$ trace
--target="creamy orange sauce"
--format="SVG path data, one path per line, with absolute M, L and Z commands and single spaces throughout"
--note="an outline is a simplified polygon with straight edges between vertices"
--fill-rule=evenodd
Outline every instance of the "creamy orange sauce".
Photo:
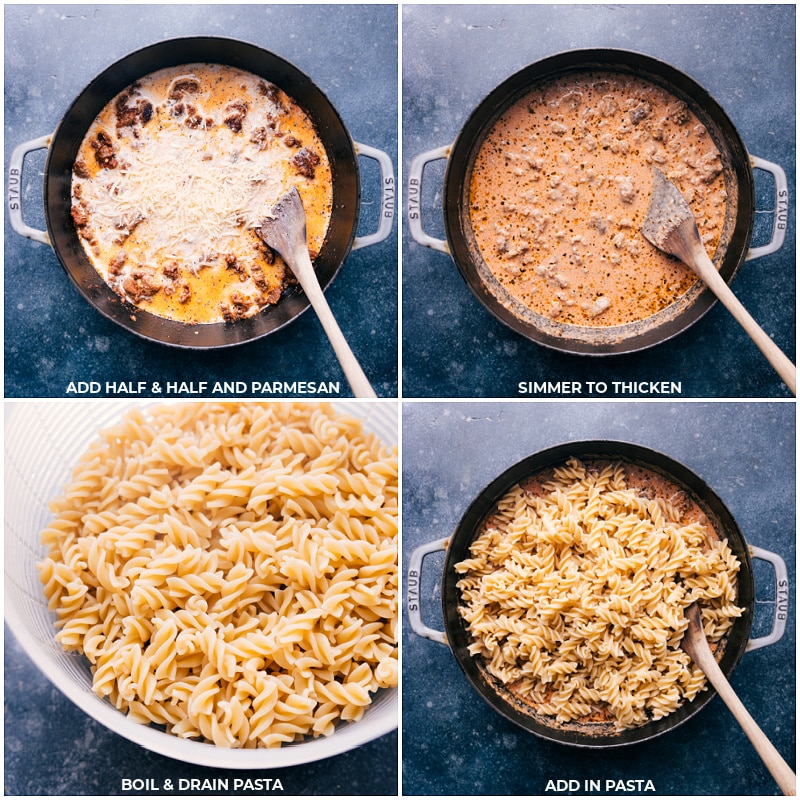
M 89 260 L 114 291 L 133 304 L 156 315 L 187 323 L 212 323 L 250 316 L 278 301 L 291 276 L 282 259 L 259 239 L 256 230 L 280 196 L 296 185 L 306 211 L 308 244 L 313 258 L 322 247 L 332 211 L 332 182 L 328 156 L 310 118 L 294 100 L 264 79 L 231 67 L 212 64 L 193 64 L 157 71 L 138 81 L 108 103 L 85 135 L 73 170 L 72 216 Z
M 683 193 L 695 214 L 703 241 L 712 258 L 723 232 L 727 205 L 737 199 L 728 197 L 719 152 L 707 130 L 685 104 L 652 83 L 620 72 L 571 73 L 542 84 L 523 96 L 502 114 L 480 147 L 470 178 L 470 222 L 478 249 L 492 275 L 514 300 L 536 313 L 568 325 L 610 327 L 642 320 L 669 306 L 698 280 L 681 262 L 656 250 L 638 231 L 649 207 L 653 166 L 657 166 Z

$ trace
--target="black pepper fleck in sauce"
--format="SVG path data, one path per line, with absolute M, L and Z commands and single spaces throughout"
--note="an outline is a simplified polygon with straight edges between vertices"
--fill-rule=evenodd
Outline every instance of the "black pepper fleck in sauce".
M 513 104 L 497 121 L 478 151 L 470 179 L 471 224 L 478 249 L 497 281 L 526 308 L 566 324 L 601 328 L 640 321 L 672 304 L 698 280 L 694 274 L 676 259 L 654 249 L 638 231 L 648 209 L 653 166 L 657 166 L 675 183 L 690 203 L 707 250 L 713 255 L 722 234 L 728 201 L 719 151 L 697 117 L 680 101 L 661 88 L 639 78 L 614 72 L 585 72 L 559 77 L 536 88 Z

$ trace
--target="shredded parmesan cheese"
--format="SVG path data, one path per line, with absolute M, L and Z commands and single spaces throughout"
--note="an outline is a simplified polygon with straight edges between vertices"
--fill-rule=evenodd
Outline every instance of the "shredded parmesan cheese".
M 225 127 L 209 131 L 188 131 L 177 129 L 161 131 L 158 139 L 145 147 L 134 148 L 126 141 L 120 149 L 121 168 L 116 171 L 106 171 L 90 184 L 90 192 L 84 195 L 92 204 L 96 220 L 102 220 L 109 231 L 129 229 L 142 219 L 147 226 L 151 258 L 163 252 L 190 260 L 192 252 L 205 243 L 211 248 L 224 248 L 228 240 L 239 236 L 243 227 L 255 227 L 265 214 L 290 187 L 290 180 L 281 165 L 286 159 L 286 148 L 278 144 L 266 151 L 255 153 L 236 149 L 232 133 Z

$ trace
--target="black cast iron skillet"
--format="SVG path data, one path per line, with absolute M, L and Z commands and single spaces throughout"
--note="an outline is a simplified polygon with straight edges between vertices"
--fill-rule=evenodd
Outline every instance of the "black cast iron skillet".
M 482 143 L 500 115 L 531 88 L 554 77 L 577 71 L 607 70 L 636 75 L 661 87 L 685 102 L 707 128 L 722 156 L 726 187 L 730 197 L 739 196 L 735 215 L 729 214 L 714 261 L 728 284 L 746 258 L 776 250 L 783 241 L 783 232 L 776 213 L 772 244 L 758 253 L 748 250 L 755 218 L 754 162 L 726 112 L 704 88 L 684 73 L 655 58 L 630 51 L 611 49 L 587 49 L 560 53 L 529 65 L 502 82 L 471 113 L 452 145 L 419 155 L 411 166 L 409 184 L 409 225 L 413 237 L 421 244 L 450 253 L 467 285 L 486 309 L 507 326 L 535 342 L 557 350 L 588 355 L 610 355 L 640 350 L 670 339 L 700 319 L 716 300 L 699 282 L 674 304 L 641 322 L 607 328 L 594 328 L 564 324 L 534 313 L 509 296 L 485 264 L 475 243 L 469 220 L 469 188 L 473 163 Z M 419 202 L 424 164 L 440 158 L 447 158 L 443 191 L 443 208 L 446 242 L 429 237 L 422 229 Z M 781 168 L 757 158 L 758 166 L 774 173 L 777 199 L 782 174 Z
M 123 327 L 143 337 L 176 346 L 196 348 L 225 347 L 256 339 L 283 327 L 308 307 L 306 296 L 298 290 L 288 291 L 279 302 L 256 316 L 231 323 L 191 325 L 160 318 L 124 302 L 106 284 L 87 259 L 71 218 L 71 169 L 87 129 L 106 103 L 136 80 L 159 69 L 200 62 L 224 64 L 249 71 L 276 85 L 301 105 L 314 122 L 328 154 L 332 170 L 333 213 L 326 238 L 314 265 L 323 290 L 330 284 L 353 246 L 359 217 L 361 190 L 356 147 L 336 109 L 312 80 L 285 59 L 254 45 L 237 40 L 213 37 L 190 37 L 159 42 L 127 55 L 96 77 L 73 101 L 55 132 L 39 141 L 49 143 L 44 176 L 44 207 L 48 237 L 33 237 L 51 244 L 59 260 L 80 293 L 100 312 Z M 10 194 L 10 210 L 15 211 Z
M 720 666 L 726 676 L 730 676 L 745 651 L 772 643 L 782 636 L 785 625 L 776 608 L 773 632 L 770 636 L 749 640 L 755 607 L 755 591 L 751 553 L 774 564 L 777 585 L 786 567 L 780 556 L 748 546 L 737 523 L 716 493 L 700 478 L 685 466 L 665 455 L 636 444 L 616 441 L 580 441 L 558 445 L 532 455 L 512 466 L 490 483 L 471 503 L 449 539 L 419 547 L 410 560 L 407 593 L 407 605 L 412 628 L 421 635 L 449 645 L 459 665 L 474 689 L 497 712 L 526 731 L 562 744 L 593 748 L 617 747 L 651 739 L 675 728 L 700 711 L 716 693 L 710 688 L 665 717 L 617 733 L 612 724 L 554 723 L 537 716 L 488 672 L 480 659 L 472 656 L 467 649 L 471 641 L 465 622 L 458 613 L 459 591 L 455 585 L 461 576 L 454 569 L 455 564 L 469 556 L 469 547 L 498 502 L 514 485 L 550 467 L 565 463 L 571 455 L 585 461 L 592 458 L 620 460 L 646 468 L 667 478 L 690 495 L 706 515 L 721 538 L 725 538 L 741 564 L 737 579 L 737 604 L 745 609 L 728 634 Z M 432 630 L 421 622 L 419 585 L 422 562 L 426 554 L 446 549 L 441 586 L 444 634 Z

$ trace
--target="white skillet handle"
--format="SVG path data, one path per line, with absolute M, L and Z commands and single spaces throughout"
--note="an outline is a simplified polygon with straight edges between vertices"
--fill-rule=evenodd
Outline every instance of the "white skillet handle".
M 379 226 L 375 233 L 355 238 L 351 249 L 355 250 L 384 241 L 389 235 L 392 229 L 395 210 L 395 182 L 393 165 L 390 157 L 383 151 L 355 142 L 356 154 L 377 160 L 381 174 L 381 208 Z
M 436 160 L 447 159 L 451 151 L 452 145 L 447 145 L 418 155 L 413 160 L 409 171 L 408 192 L 408 216 L 409 230 L 413 239 L 421 245 L 449 254 L 450 250 L 447 241 L 438 239 L 425 233 L 422 223 L 421 212 L 422 183 L 425 166 L 429 163 Z
M 749 652 L 775 643 L 781 639 L 785 632 L 788 614 L 789 586 L 787 568 L 784 560 L 779 555 L 755 546 L 750 546 L 750 553 L 753 558 L 766 561 L 772 565 L 775 578 L 775 590 L 774 611 L 772 629 L 768 635 L 749 640 L 746 647 L 745 652 Z
M 423 562 L 426 556 L 432 553 L 446 550 L 449 542 L 448 537 L 418 546 L 411 554 L 407 576 L 406 608 L 410 625 L 416 634 L 442 644 L 447 644 L 446 634 L 431 628 L 423 623 L 421 609 L 421 577 Z
M 27 238 L 50 246 L 51 242 L 48 233 L 28 226 L 23 220 L 22 207 L 22 177 L 24 161 L 27 154 L 34 151 L 48 148 L 52 139 L 52 133 L 18 145 L 13 151 L 10 159 L 7 198 L 10 225 L 15 232 Z
M 773 215 L 773 228 L 770 242 L 765 245 L 749 249 L 745 260 L 749 260 L 768 255 L 780 249 L 784 243 L 788 218 L 788 185 L 786 175 L 783 169 L 778 165 L 763 159 L 750 155 L 751 164 L 754 168 L 769 172 L 773 176 L 775 191 L 775 197 Z

